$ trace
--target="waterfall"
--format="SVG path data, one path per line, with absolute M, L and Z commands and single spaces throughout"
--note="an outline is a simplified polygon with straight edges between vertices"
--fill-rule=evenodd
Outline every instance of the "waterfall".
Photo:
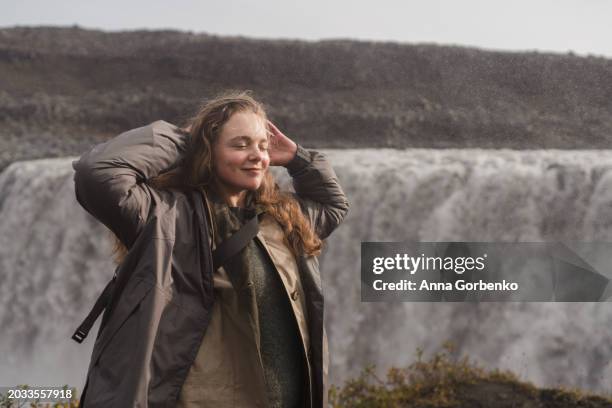
M 0 174 L 0 276 L 2 280 L 0 287 L 0 325 L 3 331 L 0 344 L 0 383 L 7 385 L 26 384 L 44 386 L 68 384 L 82 390 L 86 371 L 95 335 L 91 335 L 81 346 L 69 338 L 80 323 L 113 273 L 107 229 L 82 209 L 75 198 L 71 159 L 46 159 L 13 163 Z
M 376 363 L 381 372 L 390 366 L 406 366 L 414 360 L 418 346 L 428 355 L 438 350 L 445 340 L 454 341 L 459 355 L 467 355 L 486 367 L 512 370 L 522 378 L 543 386 L 567 385 L 611 393 L 612 358 L 612 312 L 606 303 L 361 303 L 360 298 L 360 241 L 478 241 L 501 242 L 564 241 L 612 241 L 612 151 L 530 151 L 461 149 L 442 150 L 428 149 L 354 149 L 326 150 L 352 206 L 346 220 L 328 239 L 321 260 L 331 361 L 331 383 L 337 384 L 358 373 L 365 364 Z M 81 346 L 68 339 L 113 273 L 107 230 L 80 207 L 75 199 L 71 158 L 15 162 L 0 173 L 0 322 L 3 332 L 0 344 L 0 384 L 60 385 L 65 383 L 82 389 L 96 328 Z M 276 172 L 283 186 L 290 181 L 284 169 Z

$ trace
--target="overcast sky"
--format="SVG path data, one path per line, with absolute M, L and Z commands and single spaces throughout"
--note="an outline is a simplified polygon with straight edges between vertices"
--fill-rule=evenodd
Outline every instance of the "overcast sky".
M 416 43 L 458 44 L 491 49 L 565 52 L 572 51 L 581 55 L 600 55 L 612 58 L 612 0 L 439 0 L 405 1 L 377 0 L 371 1 L 326 0 L 276 1 L 222 0 L 209 1 L 185 0 L 107 0 L 100 2 L 77 0 L 1 0 L 0 26 L 29 25 L 72 25 L 109 30 L 170 28 L 222 35 L 240 35 L 258 38 L 292 38 L 313 40 L 332 38 L 366 39 Z

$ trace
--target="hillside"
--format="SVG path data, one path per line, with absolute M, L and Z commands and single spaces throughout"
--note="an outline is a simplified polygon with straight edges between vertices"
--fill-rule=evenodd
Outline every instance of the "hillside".
M 94 142 L 157 119 L 180 122 L 193 113 L 202 99 L 226 88 L 249 88 L 269 106 L 270 116 L 291 136 L 310 147 L 411 147 L 560 148 L 564 149 L 610 148 L 612 140 L 612 61 L 602 58 L 532 53 L 494 52 L 468 48 L 343 40 L 318 41 L 260 40 L 171 31 L 104 32 L 78 28 L 20 27 L 0 29 L 0 169 L 10 160 L 78 153 Z

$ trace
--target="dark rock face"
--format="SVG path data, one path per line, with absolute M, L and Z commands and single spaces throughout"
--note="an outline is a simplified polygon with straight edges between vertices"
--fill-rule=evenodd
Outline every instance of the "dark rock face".
M 125 130 L 159 119 L 181 123 L 193 113 L 202 100 L 228 88 L 250 89 L 268 105 L 271 118 L 300 143 L 322 147 L 467 147 L 531 149 L 536 148 L 609 148 L 612 143 L 612 61 L 601 58 L 531 53 L 503 53 L 466 48 L 341 40 L 321 41 L 257 40 L 173 31 L 106 32 L 73 28 L 23 27 L 0 29 L 0 169 L 12 160 L 79 153 L 90 145 Z

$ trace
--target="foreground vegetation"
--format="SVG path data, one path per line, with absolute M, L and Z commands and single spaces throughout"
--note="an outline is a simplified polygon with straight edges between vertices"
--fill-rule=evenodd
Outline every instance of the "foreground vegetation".
M 387 407 L 435 408 L 484 408 L 488 407 L 503 408 L 561 408 L 570 407 L 597 408 L 612 407 L 612 398 L 592 395 L 573 389 L 540 389 L 529 383 L 521 381 L 513 372 L 496 370 L 490 371 L 480 367 L 466 357 L 458 359 L 452 357 L 454 351 L 452 343 L 446 343 L 441 351 L 425 361 L 422 350 L 417 350 L 417 360 L 407 368 L 391 368 L 383 380 L 376 375 L 374 366 L 367 367 L 358 378 L 349 380 L 341 387 L 332 386 L 330 393 L 330 404 L 333 408 L 350 407 L 362 408 Z

